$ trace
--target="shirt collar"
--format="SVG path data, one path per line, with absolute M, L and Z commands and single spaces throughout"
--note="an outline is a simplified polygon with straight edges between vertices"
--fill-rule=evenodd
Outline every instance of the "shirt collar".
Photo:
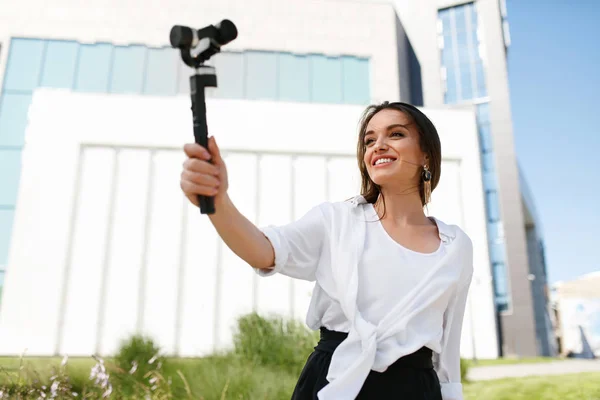
M 432 217 L 435 221 L 437 225 L 440 238 L 444 243 L 448 243 L 452 241 L 456 237 L 456 233 L 455 229 L 436 218 Z M 348 200 L 349 203 L 352 204 L 353 208 L 357 208 L 359 206 L 367 203 L 366 199 L 361 195 L 357 195 Z

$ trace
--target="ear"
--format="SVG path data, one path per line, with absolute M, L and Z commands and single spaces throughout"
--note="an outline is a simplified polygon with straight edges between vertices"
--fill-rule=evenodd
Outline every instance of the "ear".
M 429 165 L 429 156 L 426 154 L 424 154 L 423 161 L 423 165 Z

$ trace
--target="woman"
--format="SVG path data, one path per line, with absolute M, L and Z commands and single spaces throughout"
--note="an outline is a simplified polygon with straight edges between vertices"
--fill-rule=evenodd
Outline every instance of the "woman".
M 472 275 L 472 243 L 464 232 L 437 219 L 427 217 L 423 210 L 440 179 L 441 157 L 440 141 L 435 127 L 423 113 L 407 103 L 386 103 L 368 107 L 363 116 L 358 137 L 358 163 L 362 178 L 362 194 L 346 201 L 319 204 L 298 220 L 284 226 L 258 229 L 237 210 L 227 195 L 228 184 L 226 168 L 214 138 L 209 139 L 208 151 L 195 144 L 187 144 L 184 149 L 188 157 L 181 178 L 182 189 L 191 202 L 197 205 L 197 194 L 214 196 L 217 212 L 209 217 L 226 245 L 264 277 L 277 273 L 316 282 L 307 316 L 308 327 L 321 330 L 321 339 L 305 365 L 291 399 L 402 399 L 459 400 L 463 398 L 460 380 L 460 337 L 467 294 Z

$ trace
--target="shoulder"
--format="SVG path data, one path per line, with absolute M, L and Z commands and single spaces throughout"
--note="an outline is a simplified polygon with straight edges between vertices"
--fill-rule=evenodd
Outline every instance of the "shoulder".
M 337 201 L 328 201 L 318 204 L 315 208 L 320 210 L 325 216 L 332 216 L 337 213 L 346 213 L 356 209 L 360 209 L 363 204 L 367 204 L 363 197 L 359 195 L 360 196 L 355 196 L 345 200 Z
M 318 223 L 323 226 L 325 226 L 328 230 L 335 231 L 342 229 L 355 221 L 355 217 L 363 214 L 363 206 L 362 195 L 345 200 L 339 201 L 327 201 L 319 203 L 311 208 L 307 213 L 306 218 Z
M 468 251 L 472 251 L 472 241 L 468 235 L 457 225 L 452 224 L 448 224 L 441 220 L 436 218 L 434 218 L 437 224 L 439 232 L 442 237 L 443 238 L 447 239 L 450 244 L 455 245 L 461 248 L 461 250 Z
M 448 224 L 440 220 L 436 219 L 441 237 L 446 239 L 451 247 L 454 249 L 454 253 L 458 259 L 462 269 L 461 275 L 463 275 L 465 279 L 469 279 L 473 272 L 473 246 L 471 238 L 458 225 Z

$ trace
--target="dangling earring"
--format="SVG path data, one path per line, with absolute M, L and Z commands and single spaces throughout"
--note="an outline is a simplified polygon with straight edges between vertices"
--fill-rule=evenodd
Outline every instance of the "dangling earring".
M 427 165 L 424 165 L 423 170 L 424 192 L 424 198 L 425 204 L 429 203 L 431 199 L 431 180 L 432 176 L 430 170 L 429 170 Z

